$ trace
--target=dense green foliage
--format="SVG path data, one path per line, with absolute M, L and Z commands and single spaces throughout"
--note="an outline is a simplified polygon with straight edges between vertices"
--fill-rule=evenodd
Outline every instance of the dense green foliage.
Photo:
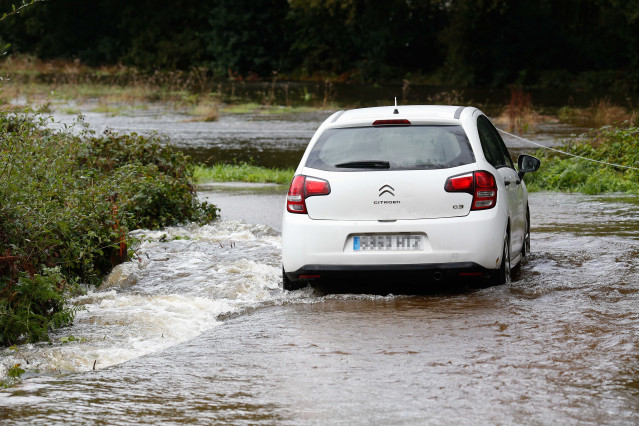
M 49 329 L 53 327 L 59 327 L 72 321 L 75 313 L 73 308 L 65 307 L 65 292 L 67 283 L 64 277 L 59 273 L 59 269 L 45 269 L 42 273 L 31 276 L 26 273 L 20 273 L 16 283 L 3 288 L 0 294 L 0 344 L 10 344 L 22 339 L 29 342 L 33 342 L 47 339 Z
M 326 72 L 346 78 L 354 77 L 359 80 L 392 79 L 399 80 L 407 73 L 426 73 L 435 71 L 442 65 L 446 55 L 446 47 L 437 39 L 455 12 L 447 9 L 440 1 L 419 1 L 391 0 L 380 3 L 364 0 L 335 1 L 331 0 L 291 0 L 288 15 L 290 38 L 290 57 L 292 67 L 303 75 Z
M 78 0 L 55 0 L 36 4 L 5 20 L 0 27 L 0 44 L 11 43 L 10 52 L 32 54 L 44 59 L 77 59 L 89 65 L 123 64 L 146 71 L 205 68 L 220 76 L 270 79 L 275 71 L 292 77 L 379 80 L 419 79 L 440 84 L 499 85 L 512 83 L 559 87 L 635 90 L 639 88 L 639 0 L 543 0 L 532 2 L 512 0 L 390 0 L 383 2 L 368 0 L 268 0 L 256 2 L 248 0 L 186 1 L 180 2 L 107 0 L 89 3 Z M 0 0 L 0 11 L 11 11 L 12 0 Z
M 593 162 L 548 151 L 544 151 L 540 153 L 542 160 L 542 166 L 540 170 L 525 177 L 528 187 L 531 191 L 540 190 L 580 192 L 588 194 L 597 194 L 607 192 L 627 192 L 639 194 L 639 170 L 615 167 Z M 630 167 L 639 168 L 639 128 L 614 128 L 605 126 L 582 137 L 573 139 L 560 149 L 572 154 L 604 162 Z
M 113 266 L 129 257 L 127 231 L 138 228 L 157 228 L 189 221 L 208 222 L 218 214 L 215 207 L 198 201 L 192 183 L 192 166 L 184 155 L 171 149 L 157 136 L 119 135 L 107 132 L 99 136 L 82 129 L 80 125 L 56 133 L 44 127 L 45 118 L 32 113 L 17 114 L 0 111 L 0 345 L 46 338 L 48 329 L 72 321 L 74 311 L 64 305 L 65 297 L 77 287 L 77 283 L 97 284 Z
M 251 165 L 247 163 L 242 163 L 233 165 L 229 164 L 218 163 L 211 167 L 197 166 L 194 171 L 194 178 L 199 182 L 211 181 L 222 182 L 240 182 L 263 183 L 268 183 L 289 184 L 294 176 L 294 169 L 275 169 Z

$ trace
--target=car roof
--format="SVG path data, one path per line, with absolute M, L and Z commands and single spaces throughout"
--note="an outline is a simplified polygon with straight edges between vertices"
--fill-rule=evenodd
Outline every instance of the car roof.
M 425 105 L 407 105 L 405 106 L 391 106 L 364 108 L 343 111 L 335 114 L 330 123 L 329 127 L 342 127 L 360 125 L 371 125 L 376 120 L 408 119 L 412 124 L 427 124 L 431 123 L 448 124 L 458 124 L 461 111 L 467 107 L 459 106 Z

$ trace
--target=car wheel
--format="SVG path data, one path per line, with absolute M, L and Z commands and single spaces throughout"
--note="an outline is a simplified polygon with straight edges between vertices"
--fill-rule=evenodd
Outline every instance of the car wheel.
M 510 260 L 509 243 L 509 239 L 507 235 L 504 240 L 503 248 L 502 261 L 500 267 L 497 272 L 496 284 L 500 285 L 507 284 L 511 282 L 511 269 Z
M 284 290 L 290 291 L 299 289 L 303 287 L 303 285 L 298 284 L 300 283 L 295 283 L 290 280 L 285 273 L 283 267 L 282 270 L 282 286 Z

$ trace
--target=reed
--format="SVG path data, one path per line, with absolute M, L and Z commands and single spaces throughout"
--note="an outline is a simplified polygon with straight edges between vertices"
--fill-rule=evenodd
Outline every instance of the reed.
M 631 102 L 629 108 L 625 108 L 612 102 L 609 98 L 600 98 L 592 101 L 589 107 L 583 108 L 571 107 L 567 106 L 560 109 L 558 115 L 560 121 L 590 127 L 600 127 L 606 125 L 624 126 L 622 125 L 633 126 L 639 124 L 639 112 Z
M 534 128 L 535 124 L 539 122 L 539 115 L 533 108 L 530 94 L 525 92 L 520 88 L 512 88 L 511 90 L 509 103 L 506 105 L 505 110 L 500 117 L 500 121 L 505 121 L 507 127 L 510 132 L 521 133 L 525 133 L 530 131 Z
M 606 125 L 620 124 L 631 119 L 631 114 L 622 107 L 614 104 L 607 98 L 602 99 L 597 99 L 592 102 L 588 110 L 588 122 L 594 127 L 600 127 Z

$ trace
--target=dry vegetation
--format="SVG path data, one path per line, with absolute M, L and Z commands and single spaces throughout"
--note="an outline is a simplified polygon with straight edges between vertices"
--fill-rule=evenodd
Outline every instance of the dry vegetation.
M 90 109 L 102 112 L 111 113 L 149 103 L 161 103 L 170 107 L 186 109 L 199 121 L 214 121 L 218 119 L 221 99 L 213 80 L 207 76 L 207 69 L 195 68 L 187 72 L 183 71 L 157 72 L 150 74 L 143 74 L 132 68 L 121 66 L 105 66 L 94 68 L 87 67 L 76 61 L 43 61 L 27 56 L 7 57 L 2 63 L 5 81 L 0 99 L 0 103 L 5 109 L 15 107 L 48 105 L 58 103 L 97 104 Z
M 8 56 L 1 61 L 3 90 L 0 94 L 0 106 L 6 110 L 28 106 L 47 109 L 59 107 L 64 112 L 75 114 L 85 110 L 110 114 L 122 114 L 132 109 L 143 108 L 154 102 L 166 107 L 184 110 L 193 117 L 192 121 L 217 121 L 222 114 L 285 112 L 304 112 L 314 108 L 335 109 L 336 90 L 332 82 L 324 81 L 317 95 L 306 92 L 293 94 L 288 83 L 280 82 L 277 73 L 265 85 L 261 98 L 247 103 L 247 99 L 236 92 L 244 84 L 240 81 L 232 81 L 226 89 L 205 68 L 194 68 L 189 71 L 157 71 L 151 74 L 144 74 L 133 68 L 120 65 L 114 66 L 89 67 L 77 61 L 65 61 L 59 60 L 43 61 L 30 56 Z M 530 94 L 519 88 L 512 88 L 508 102 L 497 114 L 487 105 L 477 105 L 492 115 L 499 126 L 517 133 L 533 132 L 540 122 L 557 121 L 590 128 L 606 125 L 637 125 L 639 121 L 639 108 L 629 100 L 626 107 L 615 104 L 608 98 L 595 99 L 588 107 L 565 106 L 552 114 L 543 113 L 533 104 Z M 425 103 L 458 105 L 471 104 L 461 90 L 449 90 L 427 96 Z M 410 81 L 404 79 L 401 91 L 402 103 L 406 103 L 413 93 Z M 283 92 L 284 110 L 276 102 L 276 90 Z M 291 106 L 292 97 L 302 98 L 302 105 Z
M 0 61 L 0 76 L 3 86 L 0 96 L 0 105 L 4 110 L 22 109 L 26 106 L 48 110 L 57 109 L 64 113 L 78 114 L 84 111 L 99 112 L 114 115 L 121 115 L 135 109 L 146 108 L 153 104 L 182 111 L 194 117 L 189 121 L 217 121 L 221 114 L 263 113 L 293 113 L 319 109 L 335 109 L 336 90 L 332 82 L 326 81 L 319 85 L 319 95 L 308 92 L 305 86 L 293 92 L 288 82 L 278 82 L 277 75 L 260 90 L 248 93 L 244 80 L 231 80 L 225 85 L 214 79 L 209 70 L 202 68 L 194 68 L 189 71 L 157 71 L 149 75 L 121 65 L 117 66 L 88 67 L 77 61 L 72 62 L 58 60 L 44 61 L 28 56 L 10 56 Z
M 639 112 L 632 106 L 627 108 L 614 104 L 607 98 L 594 100 L 588 108 L 562 107 L 559 112 L 559 120 L 574 123 L 590 127 L 600 127 L 606 125 L 624 125 L 635 126 L 639 124 Z
M 587 107 L 576 107 L 566 106 L 559 109 L 556 114 L 550 115 L 541 114 L 532 103 L 530 95 L 521 89 L 511 89 L 511 96 L 509 102 L 495 120 L 498 125 L 506 127 L 511 132 L 522 133 L 533 132 L 538 123 L 553 121 L 565 123 L 588 128 L 596 128 L 608 125 L 626 127 L 639 125 L 639 110 L 628 101 L 629 108 L 615 104 L 609 98 L 596 99 Z
M 509 102 L 504 108 L 502 112 L 495 119 L 497 125 L 507 128 L 509 132 L 521 133 L 525 133 L 533 131 L 536 125 L 543 121 L 548 121 L 552 117 L 543 116 L 537 112 L 532 103 L 530 94 L 525 92 L 521 88 L 511 89 L 511 94 Z

